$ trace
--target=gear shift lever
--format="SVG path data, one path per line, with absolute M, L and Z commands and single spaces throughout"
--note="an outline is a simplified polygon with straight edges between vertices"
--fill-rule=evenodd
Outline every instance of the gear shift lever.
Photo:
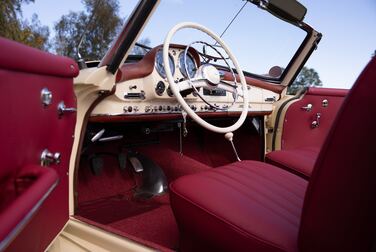
M 225 134 L 225 139 L 229 141 L 231 144 L 236 157 L 238 161 L 242 161 L 241 160 L 238 155 L 237 151 L 233 142 L 233 133 L 231 132 L 229 132 Z

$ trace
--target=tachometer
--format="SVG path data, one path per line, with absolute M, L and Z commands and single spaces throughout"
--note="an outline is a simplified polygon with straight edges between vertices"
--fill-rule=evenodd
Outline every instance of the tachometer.
M 183 76 L 188 77 L 188 76 L 189 73 L 189 77 L 192 78 L 193 78 L 196 72 L 197 68 L 195 61 L 192 56 L 188 53 L 186 59 L 187 67 L 185 67 L 184 52 L 181 52 L 179 56 L 179 68 Z M 187 75 L 187 70 L 188 72 L 188 74 Z
M 163 61 L 163 50 L 158 50 L 157 54 L 156 52 L 155 65 L 156 69 L 159 74 L 162 78 L 166 78 L 166 74 Z M 169 64 L 172 74 L 173 76 L 175 72 L 175 66 L 174 61 L 171 55 L 169 53 Z

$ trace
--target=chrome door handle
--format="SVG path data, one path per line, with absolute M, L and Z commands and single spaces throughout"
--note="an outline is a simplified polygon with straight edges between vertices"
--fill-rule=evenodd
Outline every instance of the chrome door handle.
M 301 107 L 301 109 L 306 111 L 307 112 L 313 111 L 312 110 L 313 106 L 314 105 L 310 104 L 305 105 L 307 106 Z
M 77 109 L 72 107 L 73 108 L 67 108 L 65 105 L 64 101 L 60 102 L 58 105 L 58 109 L 57 107 L 59 117 L 61 117 L 61 116 L 65 114 L 63 113 L 73 113 L 77 111 Z
M 48 150 L 49 149 L 44 149 L 42 153 L 40 159 L 42 167 L 43 166 L 48 166 L 52 164 L 59 164 L 61 161 L 61 153 L 57 152 L 53 153 Z
M 316 119 L 311 123 L 311 127 L 314 128 L 316 128 L 320 126 L 320 123 L 321 113 L 316 113 Z

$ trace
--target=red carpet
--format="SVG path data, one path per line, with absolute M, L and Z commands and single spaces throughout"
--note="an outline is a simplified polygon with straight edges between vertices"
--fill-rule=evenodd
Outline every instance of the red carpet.
M 124 235 L 132 237 L 136 237 L 144 241 L 148 241 L 170 249 L 176 249 L 178 246 L 178 230 L 169 202 L 168 194 L 150 199 L 146 200 L 139 200 L 132 198 L 129 194 L 105 198 L 98 200 L 82 203 L 76 215 L 92 220 L 103 225 L 104 229 L 111 228 L 118 230 Z
M 128 128 L 119 126 L 124 130 L 125 142 L 113 142 L 95 145 L 90 147 L 81 158 L 77 186 L 77 205 L 75 213 L 76 218 L 95 226 L 162 251 L 177 250 L 179 234 L 176 222 L 170 206 L 168 194 L 146 200 L 138 200 L 133 197 L 133 191 L 140 182 L 140 175 L 135 175 L 128 162 L 126 170 L 119 169 L 118 153 L 127 153 L 127 149 L 122 147 L 129 142 L 138 142 L 137 134 L 129 133 Z M 230 143 L 226 141 L 222 135 L 206 131 L 200 127 L 189 125 L 189 135 L 183 141 L 183 155 L 179 154 L 178 131 L 158 133 L 158 143 L 131 148 L 134 151 L 138 151 L 151 159 L 162 168 L 169 183 L 181 176 L 199 172 L 236 161 Z M 239 150 L 239 154 L 242 159 L 248 159 L 259 160 L 260 154 L 259 137 L 249 122 L 236 132 L 234 141 Z M 99 152 L 104 166 L 94 175 L 90 166 L 90 157 Z M 152 141 L 156 136 L 149 135 Z

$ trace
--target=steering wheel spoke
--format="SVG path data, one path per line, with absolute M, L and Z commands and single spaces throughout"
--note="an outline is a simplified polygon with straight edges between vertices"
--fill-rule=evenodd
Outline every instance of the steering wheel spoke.
M 205 87 L 209 86 L 208 85 L 205 79 L 190 79 L 192 80 L 187 80 L 181 81 L 177 83 L 176 84 L 179 90 L 179 92 L 185 91 L 191 89 L 193 85 L 196 89 L 198 88 Z

